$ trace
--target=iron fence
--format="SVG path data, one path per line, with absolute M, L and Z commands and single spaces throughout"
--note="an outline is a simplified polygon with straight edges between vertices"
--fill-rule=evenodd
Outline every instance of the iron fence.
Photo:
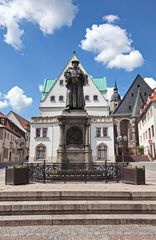
M 89 164 L 85 163 L 70 163 L 66 164 L 62 163 L 46 163 L 45 161 L 42 163 L 25 163 L 29 168 L 29 180 L 35 182 L 41 182 L 45 183 L 50 182 L 62 181 L 66 183 L 68 181 L 82 181 L 86 182 L 91 181 L 103 181 L 107 182 L 112 181 L 119 182 L 122 178 L 122 172 L 123 164 L 121 163 L 108 163 L 106 160 L 104 164 L 99 164 L 93 163 Z

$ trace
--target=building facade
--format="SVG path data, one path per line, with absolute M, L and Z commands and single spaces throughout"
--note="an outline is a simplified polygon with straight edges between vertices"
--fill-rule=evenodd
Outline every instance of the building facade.
M 156 159 L 156 117 L 155 119 L 156 113 L 156 88 L 152 90 L 152 92 L 145 103 L 142 107 L 140 111 L 140 116 L 138 122 L 139 140 L 139 146 L 144 148 L 144 154 L 150 156 L 148 157 L 152 160 Z
M 149 86 L 143 79 L 140 75 L 138 75 L 133 82 L 125 95 L 117 107 L 113 114 L 114 130 L 114 135 L 115 147 L 116 157 L 117 161 L 121 161 L 123 148 L 124 148 L 124 150 L 125 160 L 130 161 L 136 160 L 135 159 L 136 154 L 137 156 L 137 148 L 139 144 L 138 129 L 138 119 L 140 114 L 140 110 L 142 106 L 146 101 L 148 97 L 152 90 Z M 123 138 L 125 135 L 127 140 L 121 144 L 120 145 L 118 141 L 117 140 L 119 136 Z
M 4 115 L 1 112 L 0 114 L 0 163 L 4 163 L 5 162 L 22 160 L 23 152 L 23 145 L 18 146 L 18 145 L 22 138 L 23 139 L 24 139 L 25 133 L 9 119 Z
M 24 132 L 24 137 L 18 140 L 17 146 L 18 148 L 19 153 L 20 152 L 22 148 L 21 160 L 27 160 L 29 157 L 29 153 L 30 137 L 30 122 L 22 117 L 16 113 L 12 111 L 11 111 L 7 114 L 7 118 L 10 120 Z
M 62 113 L 65 108 L 66 96 L 66 90 L 64 74 L 67 68 L 71 66 L 71 61 L 78 60 L 74 53 L 72 57 L 61 73 L 57 79 L 53 80 L 45 80 L 43 88 L 42 97 L 39 108 L 40 110 L 40 116 L 32 118 L 31 128 L 30 147 L 30 155 L 29 160 L 32 162 L 42 160 L 46 160 L 52 162 L 57 162 L 57 152 L 59 145 L 61 135 L 60 134 L 60 128 L 58 118 Z M 107 160 L 114 161 L 114 147 L 113 126 L 113 122 L 112 117 L 109 116 L 109 106 L 107 98 L 107 89 L 106 78 L 92 78 L 88 76 L 88 81 L 84 89 L 85 104 L 85 109 L 89 116 L 90 120 L 89 134 L 91 145 L 93 161 L 102 161 Z M 79 66 L 84 73 L 88 75 L 81 63 Z

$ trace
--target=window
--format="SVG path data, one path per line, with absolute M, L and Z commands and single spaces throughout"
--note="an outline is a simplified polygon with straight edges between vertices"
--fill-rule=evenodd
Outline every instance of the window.
M 98 96 L 96 95 L 93 96 L 94 101 L 98 101 Z
M 129 106 L 129 110 L 131 110 L 131 106 Z
M 3 124 L 4 126 L 4 118 L 0 118 L 0 124 Z
M 96 129 L 96 137 L 101 137 L 101 129 L 102 128 L 98 127 Z
M 138 83 L 137 87 L 139 88 L 140 86 Z
M 36 128 L 36 137 L 41 137 L 41 128 Z
M 147 130 L 145 133 L 145 139 L 147 139 Z
M 145 97 L 147 95 L 145 91 L 144 94 Z
M 103 137 L 107 137 L 108 135 L 108 128 L 107 127 L 103 127 Z
M 149 139 L 151 139 L 151 131 L 149 127 L 148 131 Z
M 60 80 L 60 86 L 63 86 L 63 80 Z
M 50 99 L 50 101 L 55 101 L 55 96 L 51 96 Z
M 152 124 L 151 129 L 152 133 L 152 137 L 154 137 L 154 126 Z
M 36 147 L 36 159 L 45 159 L 46 157 L 46 147 L 44 145 L 40 145 Z
M 98 159 L 107 160 L 107 146 L 104 144 L 100 144 L 97 148 L 97 157 Z
M 145 142 L 145 133 L 143 133 L 143 139 Z
M 133 97 L 133 93 L 131 93 L 132 98 Z
M 59 101 L 63 101 L 64 99 L 64 97 L 63 96 L 59 96 Z
M 86 102 L 87 101 L 89 101 L 89 96 L 87 94 L 85 97 Z
M 43 128 L 43 138 L 46 138 L 47 136 L 47 131 L 48 129 L 47 128 Z

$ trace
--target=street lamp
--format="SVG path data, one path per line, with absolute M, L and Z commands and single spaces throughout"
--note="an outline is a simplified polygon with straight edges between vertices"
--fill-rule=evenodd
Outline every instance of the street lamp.
M 117 137 L 117 141 L 119 145 L 120 147 L 121 145 L 122 151 L 122 181 L 123 179 L 123 173 L 125 158 L 125 145 L 127 141 L 127 136 L 123 135 L 125 136 L 119 136 Z

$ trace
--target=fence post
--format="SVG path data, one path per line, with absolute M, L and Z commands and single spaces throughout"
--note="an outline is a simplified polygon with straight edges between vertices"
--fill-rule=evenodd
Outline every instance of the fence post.
M 43 166 L 43 181 L 45 184 L 46 177 L 45 166 L 46 168 L 45 164 L 45 160 L 44 159 Z
M 105 160 L 105 181 L 107 184 L 107 160 Z

